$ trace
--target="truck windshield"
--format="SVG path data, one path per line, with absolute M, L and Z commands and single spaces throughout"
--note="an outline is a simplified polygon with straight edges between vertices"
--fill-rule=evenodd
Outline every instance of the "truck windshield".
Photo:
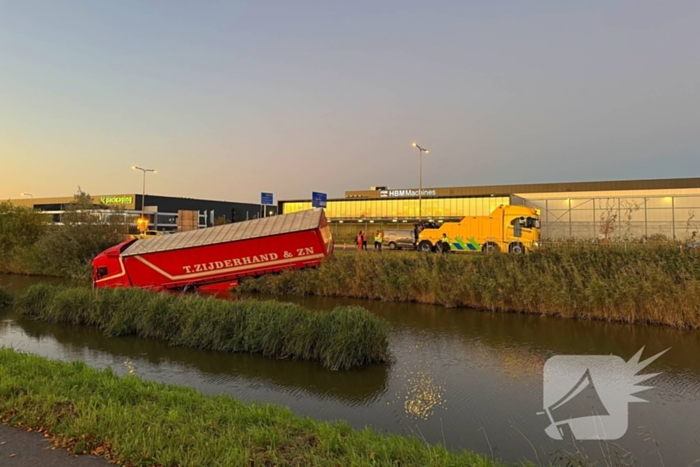
M 540 222 L 538 218 L 527 217 L 525 221 L 525 227 L 528 228 L 540 228 Z

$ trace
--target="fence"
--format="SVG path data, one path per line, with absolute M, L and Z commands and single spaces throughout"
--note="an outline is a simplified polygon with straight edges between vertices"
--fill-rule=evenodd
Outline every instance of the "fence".
M 663 197 L 629 198 L 581 198 L 559 199 L 527 199 L 524 204 L 541 209 L 542 238 L 554 239 L 572 238 L 579 239 L 617 239 L 662 238 L 684 240 L 695 237 L 700 229 L 700 225 L 696 219 L 696 212 L 700 213 L 700 196 L 669 196 Z

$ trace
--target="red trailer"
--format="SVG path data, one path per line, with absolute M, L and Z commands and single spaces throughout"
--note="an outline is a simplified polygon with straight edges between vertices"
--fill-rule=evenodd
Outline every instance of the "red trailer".
M 240 279 L 246 277 L 256 277 L 289 269 L 300 269 L 318 266 L 323 259 L 331 255 L 333 250 L 333 240 L 323 209 L 311 210 L 161 236 L 155 238 L 130 240 L 103 251 L 93 261 L 93 282 L 96 287 L 138 287 L 158 290 L 169 289 L 180 290 L 189 288 L 219 290 L 237 286 Z

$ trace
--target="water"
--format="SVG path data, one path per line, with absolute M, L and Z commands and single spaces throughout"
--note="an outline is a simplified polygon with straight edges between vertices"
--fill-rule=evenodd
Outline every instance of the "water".
M 245 401 L 263 401 L 288 406 L 294 413 L 324 420 L 344 420 L 358 428 L 368 425 L 385 432 L 415 435 L 431 443 L 444 443 L 450 450 L 470 449 L 511 462 L 527 459 L 539 463 L 551 462 L 558 451 L 581 451 L 593 459 L 630 453 L 640 465 L 690 466 L 700 458 L 700 332 L 675 330 L 663 327 L 622 325 L 507 314 L 494 314 L 413 304 L 402 304 L 352 300 L 290 297 L 286 298 L 315 309 L 329 309 L 338 304 L 361 304 L 389 322 L 392 363 L 346 372 L 332 372 L 310 363 L 173 347 L 161 342 L 131 337 L 107 338 L 94 328 L 58 325 L 22 320 L 9 314 L 0 317 L 0 345 L 66 361 L 80 360 L 98 368 L 112 367 L 118 374 L 127 374 L 129 366 L 143 378 L 194 387 L 206 394 L 228 394 Z M 655 387 L 638 395 L 650 402 L 629 405 L 629 429 L 624 437 L 607 445 L 591 441 L 553 441 L 546 436 L 547 417 L 542 415 L 542 374 L 544 362 L 554 354 L 615 354 L 627 360 L 644 345 L 644 358 L 670 347 L 669 351 L 643 372 L 663 372 L 646 383 Z M 18 290 L 39 279 L 0 275 L 0 283 Z

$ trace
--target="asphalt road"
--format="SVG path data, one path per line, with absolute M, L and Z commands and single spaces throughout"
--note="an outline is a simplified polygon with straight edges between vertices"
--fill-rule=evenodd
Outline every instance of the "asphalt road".
M 13 428 L 0 424 L 0 467 L 40 467 L 44 466 L 51 467 L 104 467 L 110 465 L 106 459 L 88 455 L 76 456 L 69 455 L 67 451 L 63 449 L 51 450 L 52 443 L 45 438 L 42 433 L 28 432 L 23 429 Z

